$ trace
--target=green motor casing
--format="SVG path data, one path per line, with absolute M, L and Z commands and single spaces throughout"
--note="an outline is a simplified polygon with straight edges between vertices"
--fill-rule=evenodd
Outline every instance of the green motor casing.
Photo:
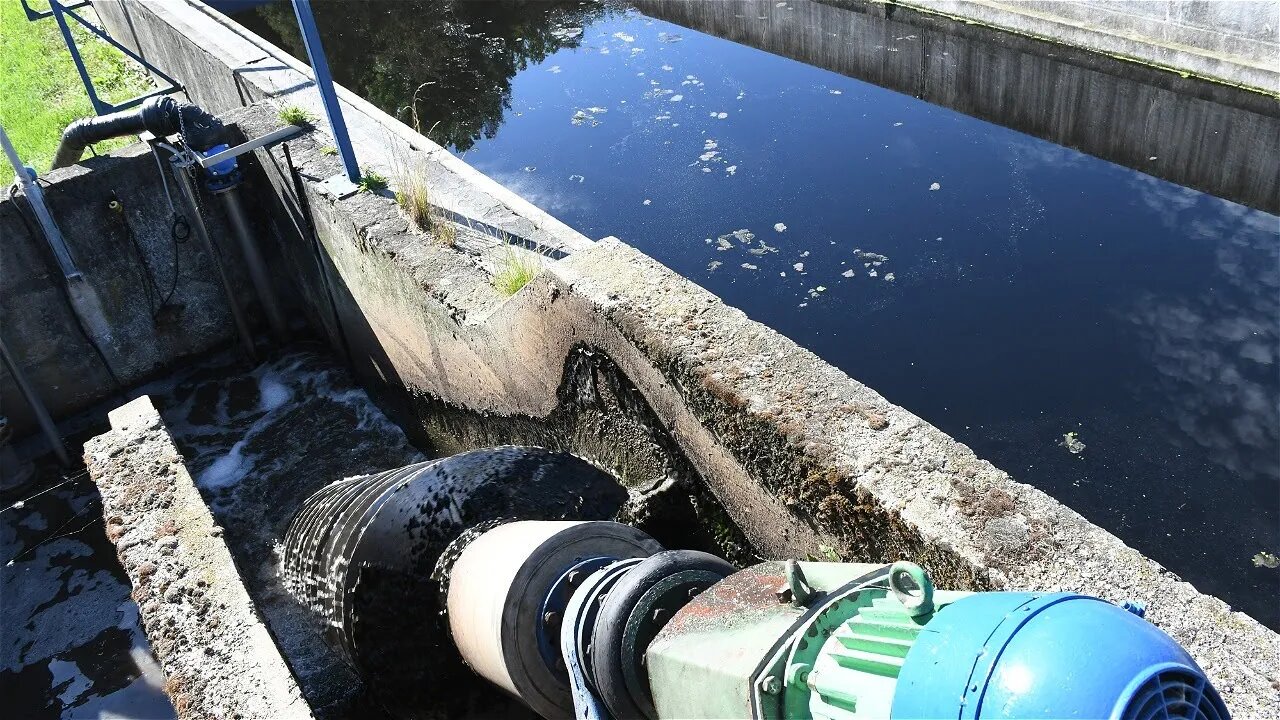
M 645 660 L 658 718 L 826 718 L 840 720 L 888 716 L 901 663 L 919 631 L 939 608 L 971 593 L 934 591 L 921 570 L 909 564 L 882 565 L 872 564 L 779 561 L 763 563 L 740 571 L 700 594 L 674 616 L 648 647 Z M 907 566 L 923 587 L 915 597 L 890 590 L 889 579 L 903 574 Z

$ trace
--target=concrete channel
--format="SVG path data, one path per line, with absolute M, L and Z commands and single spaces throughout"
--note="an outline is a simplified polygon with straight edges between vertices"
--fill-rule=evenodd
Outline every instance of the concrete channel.
M 1141 59 L 1167 49 L 1156 33 L 1140 44 L 1120 26 L 1108 34 L 1096 29 L 1085 39 L 1065 37 L 1050 25 L 1021 27 L 1042 16 L 1013 9 L 1075 13 L 1082 3 L 1042 3 L 892 3 L 839 0 L 783 4 L 768 1 L 691 3 L 680 0 L 638 0 L 636 6 L 651 16 L 852 77 L 1038 137 L 1182 185 L 1273 213 L 1280 212 L 1280 181 L 1273 169 L 1280 160 L 1280 47 L 1265 37 L 1251 39 L 1247 58 L 1216 60 L 1223 70 L 1210 81 L 1173 70 L 1184 66 L 1166 57 L 1162 63 Z M 1280 6 L 1268 3 L 1173 3 L 1177 6 L 1234 7 L 1280 22 Z M 1123 17 L 1125 9 L 1151 10 L 1171 3 L 1121 3 L 1108 17 Z M 1151 50 L 1125 55 L 1124 43 Z M 1241 19 L 1238 23 L 1260 28 L 1266 22 Z M 1209 132 L 1215 127 L 1232 127 L 1232 134 Z
M 282 596 L 271 570 L 271 546 L 304 496 L 328 482 L 418 460 L 411 443 L 436 457 L 499 444 L 535 445 L 571 452 L 614 474 L 630 494 L 623 518 L 675 546 L 701 546 L 733 558 L 840 558 L 853 562 L 917 561 L 944 589 L 1070 591 L 1146 603 L 1147 618 L 1183 645 L 1202 666 L 1236 718 L 1280 716 L 1280 635 L 1194 587 L 1039 490 L 1019 482 L 934 427 L 616 238 L 587 239 L 353 94 L 339 92 L 361 163 L 393 177 L 409 163 L 425 169 L 435 203 L 461 222 L 450 245 L 413 229 L 389 196 L 364 192 L 337 200 L 323 186 L 340 168 L 323 129 L 311 129 L 246 158 L 249 210 L 296 332 L 318 334 L 406 437 L 387 446 L 366 443 L 311 472 L 302 453 L 233 500 L 196 480 L 210 467 L 178 447 L 177 436 L 145 396 L 112 411 L 109 430 L 85 446 L 85 461 L 102 494 L 106 526 L 134 589 L 147 636 L 168 679 L 164 687 L 180 717 L 344 717 L 363 713 L 361 683 L 321 651 L 323 631 Z M 190 97 L 250 139 L 282 127 L 277 108 L 291 103 L 319 111 L 319 97 L 298 62 L 195 0 L 97 0 L 94 7 L 110 32 L 183 82 Z M 152 198 L 147 216 L 165 218 L 164 193 L 147 153 L 135 148 L 48 176 L 52 197 L 103 193 L 108 172 L 128 173 L 133 193 Z M 233 339 L 215 290 L 192 277 L 184 310 L 206 330 L 185 341 L 158 345 L 148 363 L 116 372 L 127 386 Z M 46 368 L 85 349 L 63 317 L 54 325 L 24 327 L 36 346 L 62 349 L 23 361 Z M 493 289 L 495 267 L 510 252 L 527 252 L 543 269 L 511 298 Z M 86 368 L 84 386 L 54 405 L 61 416 L 113 398 L 112 381 Z M 106 275 L 96 279 L 108 318 L 140 313 L 143 299 L 115 289 Z M 131 228 L 151 259 L 162 258 L 169 227 L 156 223 Z M 488 704 L 478 692 L 464 714 L 481 717 L 515 710 Z M 54 308 L 47 280 L 14 290 Z M 163 332 L 145 328 L 120 346 L 146 346 Z M 246 288 L 245 272 L 231 262 L 238 285 Z M 123 247 L 124 233 L 103 247 Z

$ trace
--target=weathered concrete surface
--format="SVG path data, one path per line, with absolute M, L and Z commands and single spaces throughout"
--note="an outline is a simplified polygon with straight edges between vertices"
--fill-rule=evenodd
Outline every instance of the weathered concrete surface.
M 924 564 L 943 587 L 1064 589 L 1148 602 L 1151 619 L 1188 647 L 1205 666 L 1239 717 L 1263 716 L 1280 709 L 1280 694 L 1273 685 L 1280 636 L 1193 587 L 1038 490 L 1015 481 L 936 429 L 625 244 L 610 239 L 548 264 L 541 275 L 510 299 L 496 294 L 479 259 L 409 231 L 391 200 L 366 194 L 335 202 L 306 182 L 307 202 L 329 269 L 333 297 L 356 372 L 405 427 L 419 427 L 438 445 L 452 449 L 497 442 L 540 442 L 576 452 L 611 468 L 632 488 L 661 487 L 672 464 L 644 462 L 628 449 L 646 446 L 636 435 L 648 407 L 674 443 L 672 454 L 708 485 L 757 549 L 771 557 L 820 555 L 826 545 L 849 559 L 881 561 L 910 557 Z M 582 352 L 604 357 L 633 386 L 641 403 L 614 403 L 610 413 L 573 415 L 579 392 L 599 392 L 602 384 L 573 381 Z M 293 161 L 303 177 L 326 177 L 337 165 L 311 136 L 290 144 Z M 270 127 L 270 111 L 252 111 L 238 118 L 257 135 Z M 540 425 L 559 429 L 550 438 Z
M 1169 181 L 1273 213 L 1280 212 L 1280 99 L 1198 79 L 975 24 L 967 24 L 901 7 L 868 4 L 862 0 L 791 0 L 781 5 L 771 0 L 635 0 L 636 6 L 649 15 L 862 80 L 1108 160 Z
M 925 564 L 943 587 L 1065 589 L 1147 601 L 1150 618 L 1188 648 L 1206 668 L 1238 717 L 1270 717 L 1280 712 L 1276 678 L 1280 636 L 1186 583 L 1038 490 L 1019 484 L 938 430 L 643 255 L 615 240 L 580 247 L 509 299 L 494 292 L 486 260 L 412 232 L 389 198 L 361 194 L 337 202 L 319 192 L 318 180 L 338 172 L 337 160 L 319 151 L 328 141 L 317 134 L 290 143 L 294 175 L 279 150 L 257 152 L 272 194 L 299 214 L 279 235 L 285 257 L 315 259 L 288 263 L 299 283 L 328 306 L 311 308 L 312 316 L 327 317 L 363 381 L 407 429 L 462 447 L 480 437 L 523 442 L 527 433 L 611 467 L 633 489 L 668 484 L 667 463 L 635 461 L 628 449 L 646 443 L 642 408 L 650 409 L 678 455 L 715 494 L 758 549 L 773 557 L 817 555 L 827 545 L 849 559 L 880 561 L 909 557 Z M 612 412 L 565 412 L 576 400 L 574 391 L 601 392 L 611 385 L 573 380 L 574 353 L 603 354 L 642 402 L 603 402 Z M 136 23 L 147 17 L 146 37 L 179 58 L 207 55 L 220 28 L 174 26 L 148 6 L 126 1 Z M 272 125 L 271 110 L 255 110 L 237 119 L 255 136 Z M 357 139 L 357 153 L 376 157 L 385 140 Z M 579 418 L 556 433 L 540 429 L 564 416 Z M 403 138 L 407 129 L 387 127 L 382 138 Z M 515 222 L 524 216 L 510 209 L 492 215 Z
M 129 387 L 177 361 L 231 341 L 233 331 L 229 311 L 209 257 L 195 240 L 177 244 L 171 237 L 171 218 L 156 165 L 144 144 L 44 175 L 44 195 L 88 286 L 95 293 L 106 325 L 105 333 L 86 328 L 95 336 L 107 364 L 123 387 Z M 59 270 L 22 197 L 0 203 L 0 330 L 19 364 L 54 417 L 63 418 L 106 399 L 121 391 L 77 323 Z M 0 366 L 0 412 L 9 417 L 18 436 L 34 430 L 34 420 L 7 372 Z M 242 293 L 247 286 L 234 246 L 228 242 L 219 213 L 210 213 L 206 219 L 235 285 Z M 113 199 L 123 204 L 119 212 L 108 206 Z M 166 307 L 159 306 L 172 287 L 173 293 Z
M 1111 55 L 1201 76 L 1274 94 L 1280 91 L 1280 1 L 1267 0 L 853 0 L 904 6 L 1043 38 Z
M 146 631 L 166 675 L 165 690 L 181 718 L 312 718 L 310 709 L 245 590 L 222 534 L 196 488 L 164 424 L 145 395 L 109 413 L 112 430 L 85 444 L 86 462 L 102 496 L 108 534 L 133 585 L 133 596 L 140 606 Z

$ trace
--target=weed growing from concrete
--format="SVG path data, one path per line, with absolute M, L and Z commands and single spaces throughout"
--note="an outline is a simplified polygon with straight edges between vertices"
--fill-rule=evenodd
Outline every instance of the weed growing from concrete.
M 313 114 L 307 110 L 297 105 L 289 105 L 284 107 L 279 111 L 278 116 L 281 121 L 290 125 L 305 126 L 313 124 L 315 118 Z
M 425 170 L 420 164 L 415 164 L 397 173 L 397 185 L 396 196 L 397 202 L 411 223 L 421 232 L 430 232 L 434 223 L 433 209 L 429 199 L 429 192 Z
M 329 156 L 337 156 L 337 148 L 334 146 L 328 145 L 330 146 L 324 146 L 320 148 L 320 152 L 324 155 Z
M 377 194 L 387 189 L 388 185 L 388 181 L 386 177 L 375 171 L 370 170 L 362 174 L 360 181 L 358 185 L 360 192 L 365 192 Z
M 442 244 L 449 247 L 453 247 L 456 243 L 457 233 L 457 229 L 453 222 L 436 215 L 433 219 L 432 233 L 435 239 Z
M 509 296 L 513 295 L 535 278 L 542 268 L 541 258 L 527 253 L 520 253 L 508 245 L 506 252 L 501 261 L 498 269 L 493 278 L 493 283 L 496 289 L 504 295 Z
M 397 153 L 395 165 L 396 191 L 396 200 L 411 225 L 421 232 L 431 234 L 437 241 L 446 246 L 453 246 L 456 241 L 456 229 L 453 223 L 441 216 L 438 210 L 430 201 L 430 194 L 425 164 L 411 157 L 409 152 Z

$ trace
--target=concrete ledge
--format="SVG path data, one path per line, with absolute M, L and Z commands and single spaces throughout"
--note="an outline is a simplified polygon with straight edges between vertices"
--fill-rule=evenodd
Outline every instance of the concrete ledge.
M 166 427 L 148 397 L 143 396 L 109 413 L 112 430 L 85 444 L 85 463 L 102 496 L 108 534 L 133 585 L 133 596 L 139 605 L 147 635 L 166 675 L 165 688 L 180 718 L 311 719 L 312 713 L 249 597 L 218 527 L 191 479 Z
M 972 0 L 857 0 L 905 7 L 1041 38 L 1274 95 L 1280 94 L 1280 45 L 1275 41 L 1280 27 L 1280 4 L 1273 2 L 1121 2 L 1117 3 Z M 1225 23 L 1211 28 L 1214 18 L 1204 18 L 1199 26 L 1184 17 L 1167 17 L 1165 11 L 1172 13 L 1212 15 L 1216 5 L 1219 15 L 1237 17 L 1239 26 L 1228 32 Z

